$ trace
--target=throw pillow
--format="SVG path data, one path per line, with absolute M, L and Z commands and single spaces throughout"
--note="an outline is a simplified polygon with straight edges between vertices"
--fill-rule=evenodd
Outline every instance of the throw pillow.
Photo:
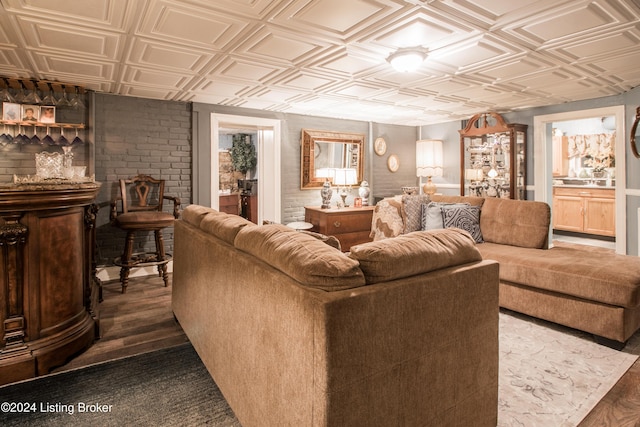
M 419 231 L 421 227 L 421 208 L 422 204 L 429 203 L 430 201 L 429 195 L 402 195 L 402 202 L 404 226 L 403 234 L 407 234 L 414 231 Z
M 442 214 L 444 226 L 446 228 L 459 228 L 470 233 L 471 235 L 477 243 L 482 243 L 483 239 L 480 227 L 480 207 L 476 206 L 466 206 L 462 207 L 449 205 L 444 205 L 442 208 Z
M 385 198 L 377 203 L 375 207 L 372 219 L 372 227 L 370 237 L 375 241 L 398 236 L 402 234 L 404 227 L 402 215 L 402 205 L 401 196 L 396 196 Z
M 442 213 L 442 206 L 455 206 L 460 207 L 469 206 L 469 203 L 455 203 L 433 202 L 422 205 L 421 226 L 421 230 L 426 230 L 441 229 L 445 228 L 444 225 Z

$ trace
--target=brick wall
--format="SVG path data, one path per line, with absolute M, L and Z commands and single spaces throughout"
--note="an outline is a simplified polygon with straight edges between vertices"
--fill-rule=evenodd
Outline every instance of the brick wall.
M 97 222 L 98 265 L 110 265 L 113 259 L 121 254 L 126 234 L 109 224 L 109 202 L 117 193 L 117 183 L 119 178 L 127 178 L 142 173 L 166 180 L 165 194 L 179 197 L 184 207 L 191 203 L 191 151 L 192 143 L 191 120 L 191 104 L 102 94 L 96 94 L 95 119 L 95 161 L 96 181 L 102 182 L 102 188 L 98 197 L 98 202 L 101 207 Z M 140 233 L 134 251 L 148 250 L 154 247 L 153 233 Z M 167 252 L 173 252 L 173 228 L 168 228 L 163 233 Z M 171 203 L 165 209 L 170 209 Z

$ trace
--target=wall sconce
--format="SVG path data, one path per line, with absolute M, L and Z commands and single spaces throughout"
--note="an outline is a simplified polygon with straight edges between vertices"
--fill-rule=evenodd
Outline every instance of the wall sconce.
M 348 168 L 339 168 L 335 170 L 334 184 L 340 187 L 340 192 L 339 194 L 342 199 L 342 207 L 349 207 L 346 203 L 346 197 L 348 196 L 348 192 L 347 187 L 349 187 L 349 191 L 351 186 L 357 183 L 357 173 L 356 169 Z
M 422 185 L 423 193 L 431 195 L 436 192 L 436 187 L 431 180 L 432 176 L 443 176 L 443 152 L 442 141 L 438 140 L 420 140 L 416 142 L 416 162 L 417 176 L 421 178 L 426 176 L 428 178 L 426 184 Z
M 333 192 L 331 186 L 331 180 L 333 180 L 335 176 L 335 168 L 318 168 L 315 173 L 316 178 L 325 178 L 325 181 L 321 190 L 322 203 L 321 208 L 326 209 L 330 208 L 331 198 Z
M 406 48 L 400 49 L 388 57 L 387 60 L 397 71 L 404 72 L 409 72 L 417 70 L 423 62 L 427 55 L 424 48 L 417 47 L 412 48 Z

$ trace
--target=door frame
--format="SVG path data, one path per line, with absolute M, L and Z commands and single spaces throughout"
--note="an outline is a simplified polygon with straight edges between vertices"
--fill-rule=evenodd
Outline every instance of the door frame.
M 552 146 L 551 129 L 547 129 L 548 125 L 554 122 L 575 120 L 598 117 L 615 116 L 616 127 L 615 150 L 615 158 L 616 162 L 615 171 L 616 182 L 615 187 L 615 225 L 616 253 L 625 255 L 627 251 L 626 244 L 627 232 L 626 215 L 626 198 L 625 194 L 626 182 L 625 137 L 625 105 L 614 106 L 534 116 L 534 159 L 541 159 L 542 161 L 534 161 L 534 200 L 546 202 L 553 207 L 552 174 Z M 553 231 L 552 225 L 549 232 L 549 242 L 552 243 Z M 550 214 L 553 216 L 553 209 Z
M 219 129 L 226 126 L 243 127 L 258 131 L 257 151 L 258 157 L 257 169 L 258 189 L 258 224 L 262 224 L 263 218 L 280 223 L 281 217 L 281 120 L 254 117 L 211 113 L 211 157 L 210 161 L 211 169 L 211 207 L 219 210 L 219 161 L 218 157 L 219 143 Z

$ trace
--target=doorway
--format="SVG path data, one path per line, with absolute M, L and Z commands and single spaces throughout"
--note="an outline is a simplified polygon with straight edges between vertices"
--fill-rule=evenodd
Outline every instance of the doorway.
M 257 219 L 256 223 L 261 224 L 265 219 L 276 222 L 281 222 L 280 150 L 281 142 L 280 120 L 211 113 L 211 207 L 220 210 L 220 175 L 219 152 L 221 145 L 221 136 L 231 130 L 240 133 L 249 133 L 255 136 L 255 140 L 257 156 L 257 165 L 255 169 L 255 182 L 258 190 L 252 189 L 257 197 Z
M 601 120 L 606 117 L 608 121 L 615 123 L 611 130 L 616 133 L 614 140 L 615 148 L 615 166 L 611 172 L 616 178 L 612 184 L 615 194 L 615 252 L 622 254 L 626 253 L 626 236 L 625 161 L 624 138 L 624 106 L 615 106 L 547 115 L 534 117 L 534 159 L 543 159 L 534 163 L 535 193 L 535 200 L 544 201 L 553 207 L 554 169 L 553 156 L 554 158 L 553 141 L 554 131 L 559 132 L 556 128 L 558 123 L 567 123 L 589 119 Z M 586 244 L 592 244 L 596 242 L 585 239 L 575 241 Z M 553 230 L 550 230 L 549 241 L 553 242 Z M 552 225 L 554 222 L 554 209 L 552 209 Z

